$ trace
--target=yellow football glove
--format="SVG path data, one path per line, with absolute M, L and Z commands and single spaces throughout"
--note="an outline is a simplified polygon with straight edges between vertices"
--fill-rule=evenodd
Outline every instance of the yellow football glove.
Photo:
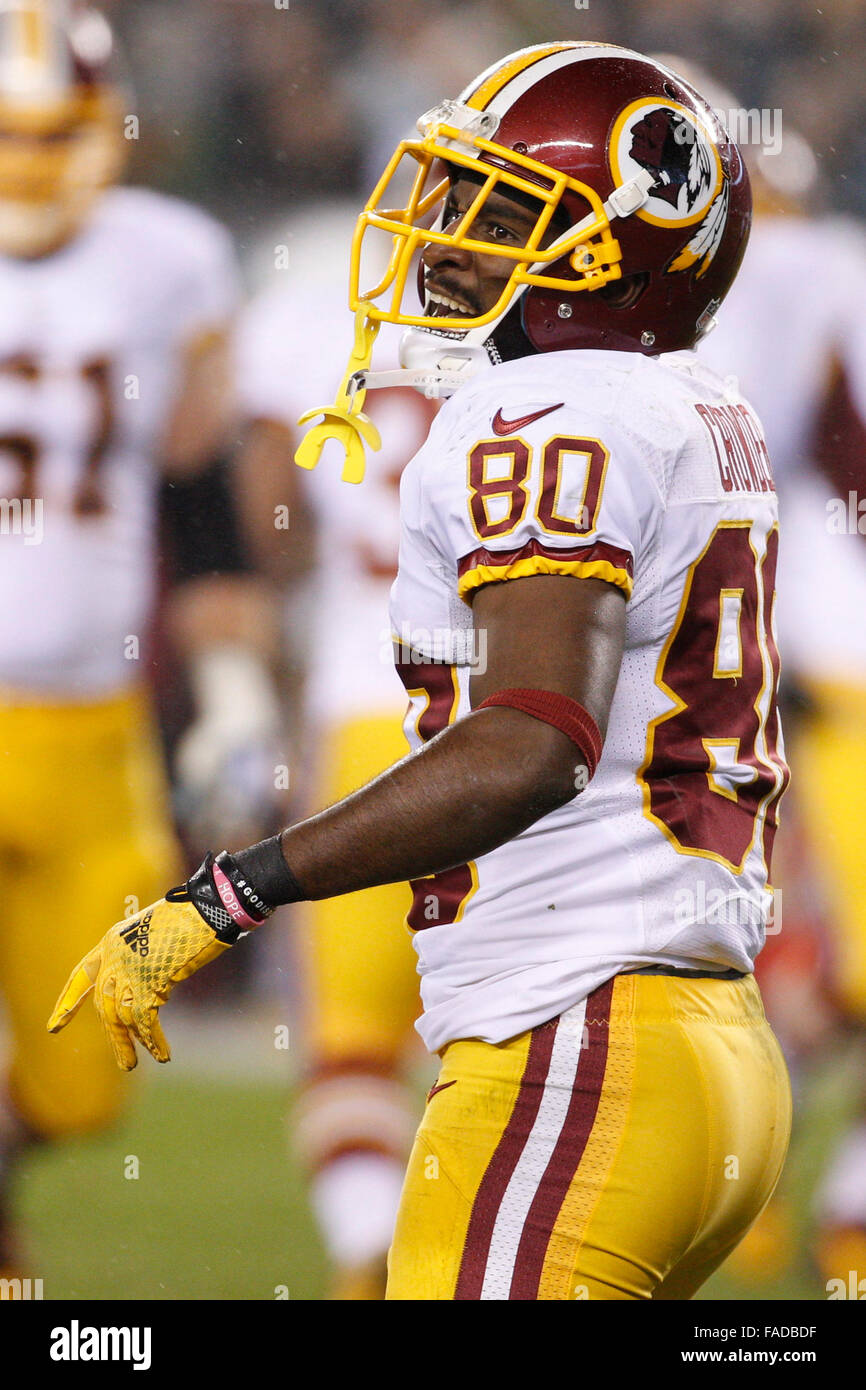
M 137 1039 L 158 1062 L 170 1061 L 170 1051 L 159 1021 L 158 1011 L 176 985 L 229 948 L 244 931 L 258 925 L 270 911 L 253 893 L 229 856 L 223 852 L 216 861 L 211 853 L 189 881 L 135 916 L 115 924 L 73 970 L 48 1023 L 48 1030 L 56 1034 L 70 1022 L 90 993 L 119 1067 L 131 1071 L 138 1063 L 133 1039 Z

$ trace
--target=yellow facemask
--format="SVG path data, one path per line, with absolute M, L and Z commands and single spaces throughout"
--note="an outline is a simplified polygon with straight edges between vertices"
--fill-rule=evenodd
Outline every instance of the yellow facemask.
M 487 113 L 446 101 L 418 121 L 423 139 L 401 141 L 360 216 L 353 239 L 349 306 L 354 310 L 366 303 L 369 317 L 408 326 L 433 327 L 435 332 L 464 332 L 495 323 L 525 286 L 536 286 L 569 292 L 595 289 L 620 277 L 621 252 L 600 196 L 589 185 L 483 136 Z M 425 246 L 436 245 L 500 257 L 513 265 L 497 302 L 476 318 L 438 316 L 433 325 L 429 316 L 405 309 L 403 301 L 410 274 Z M 536 221 L 522 246 L 502 245 L 472 235 L 493 193 L 526 195 L 539 204 Z M 451 182 L 444 165 L 451 171 L 464 169 L 479 183 L 478 192 L 464 214 L 446 231 L 437 227 Z M 391 249 L 384 275 L 368 289 L 361 286 L 362 260 L 365 238 L 375 230 L 391 238 Z M 577 194 L 588 204 L 588 215 L 545 248 L 542 241 L 566 191 Z M 406 203 L 395 210 L 387 194 L 407 161 L 416 168 Z M 567 257 L 574 276 L 553 276 L 545 268 Z
M 592 187 L 521 152 L 495 143 L 496 118 L 467 104 L 447 100 L 419 120 L 420 139 L 400 142 L 358 220 L 352 244 L 349 303 L 356 316 L 356 338 L 352 361 L 334 405 L 307 412 L 300 424 L 324 413 L 324 420 L 313 427 L 298 449 L 295 461 L 305 468 L 314 467 L 328 438 L 337 438 L 346 450 L 345 481 L 362 480 L 364 443 L 370 443 L 371 422 L 361 413 L 375 335 L 364 331 L 384 321 L 460 340 L 480 340 L 476 330 L 491 331 L 526 288 L 534 286 L 570 293 L 598 288 L 620 278 L 621 248 L 611 229 L 611 217 L 628 215 L 645 200 L 652 177 L 647 174 L 618 189 L 605 204 Z M 405 306 L 408 285 L 414 293 L 419 259 L 426 247 L 434 245 L 501 258 L 512 267 L 495 303 L 477 316 L 432 315 Z M 495 194 L 533 200 L 538 212 L 523 245 L 501 245 L 475 233 L 489 199 Z M 445 229 L 441 218 L 454 173 L 464 170 L 479 187 L 469 207 Z M 565 194 L 577 195 L 589 209 L 583 218 L 545 245 L 554 216 Z M 374 233 L 386 251 L 369 287 L 361 283 L 368 244 Z M 572 275 L 551 274 L 552 265 L 565 259 Z M 404 195 L 392 195 L 408 169 L 408 189 Z

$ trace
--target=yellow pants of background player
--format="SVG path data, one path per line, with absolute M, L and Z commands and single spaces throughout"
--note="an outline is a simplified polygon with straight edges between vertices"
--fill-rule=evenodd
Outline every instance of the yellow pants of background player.
M 54 1037 L 45 1025 L 64 981 L 80 957 L 127 911 L 155 899 L 182 876 L 170 826 L 164 777 L 147 701 L 136 693 L 86 705 L 23 705 L 0 693 L 0 862 L 3 874 L 3 906 L 0 924 L 0 995 L 11 1034 L 9 1093 L 13 1106 L 34 1133 L 48 1139 L 101 1126 L 113 1118 L 130 1083 L 118 1069 L 91 1007 L 83 1008 L 73 1027 Z
M 309 1046 L 318 1062 L 328 1067 L 347 1058 L 389 1068 L 405 1049 L 419 1011 L 417 960 L 405 920 L 412 896 L 405 884 L 398 883 L 307 905 L 300 937 L 305 969 L 305 1000 Z M 316 809 L 335 802 L 365 784 L 408 753 L 398 714 L 353 719 L 332 729 L 322 738 L 322 766 L 316 789 Z
M 301 954 L 309 1080 L 293 1111 L 293 1135 L 297 1151 L 310 1171 L 320 1171 L 339 1156 L 362 1151 L 384 1154 L 402 1166 L 411 1146 L 418 1118 L 400 1075 L 410 1043 L 419 1043 L 412 1027 L 419 1011 L 417 961 L 405 920 L 411 897 L 407 884 L 394 884 L 306 905 L 298 937 Z M 316 808 L 333 803 L 365 784 L 408 752 L 398 713 L 351 719 L 321 734 L 320 769 L 315 798 Z
M 835 992 L 846 1011 L 862 1024 L 866 1021 L 866 853 L 863 846 L 866 823 L 866 689 L 851 684 L 815 682 L 807 685 L 815 710 L 796 724 L 791 757 L 798 785 L 804 789 L 798 808 L 826 894 L 832 947 L 831 973 Z
M 790 1130 L 790 1088 L 781 1052 L 767 1023 L 754 977 L 733 981 L 622 974 L 563 1016 L 498 1046 L 468 1039 L 448 1045 L 410 1160 L 389 1265 L 388 1298 L 400 1300 L 688 1299 L 736 1245 L 772 1194 L 784 1162 Z

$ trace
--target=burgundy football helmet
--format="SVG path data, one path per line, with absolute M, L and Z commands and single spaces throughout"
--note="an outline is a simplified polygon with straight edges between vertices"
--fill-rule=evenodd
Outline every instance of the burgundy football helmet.
M 658 62 L 626 49 L 604 44 L 565 42 L 528 48 L 502 59 L 469 85 L 456 101 L 444 102 L 419 120 L 420 140 L 402 141 L 359 219 L 353 247 L 350 303 L 373 320 L 388 320 L 419 331 L 406 336 L 418 343 L 421 333 L 447 339 L 459 357 L 458 343 L 490 345 L 506 314 L 518 314 L 529 349 L 605 348 L 654 354 L 691 348 L 707 330 L 737 271 L 747 240 L 751 214 L 749 182 L 741 156 L 710 106 L 688 82 Z M 513 266 L 497 305 L 475 318 L 461 313 L 404 303 L 415 291 L 419 253 L 432 243 L 506 257 Z M 537 200 L 538 217 L 523 246 L 503 246 L 472 236 L 485 202 L 492 192 Z M 479 192 L 460 220 L 443 229 L 441 213 L 451 180 L 470 176 Z M 370 289 L 361 287 L 361 266 L 375 232 L 388 239 L 387 266 Z M 409 166 L 409 191 L 393 192 Z
M 613 45 L 566 42 L 527 48 L 502 59 L 474 80 L 456 100 L 445 101 L 418 120 L 421 139 L 401 141 L 359 219 L 353 241 L 349 299 L 356 316 L 354 347 L 335 403 L 306 412 L 300 424 L 322 417 L 301 442 L 295 457 L 303 468 L 315 467 L 326 440 L 337 439 L 347 453 L 342 477 L 358 483 L 364 474 L 364 446 L 379 447 L 374 425 L 362 412 L 367 389 L 410 384 L 429 397 L 451 394 L 482 365 L 539 351 L 597 348 L 656 354 L 692 348 L 708 329 L 737 272 L 752 219 L 748 176 L 737 149 L 710 106 L 687 81 L 657 61 Z M 497 302 L 478 313 L 424 289 L 424 251 L 433 245 L 504 260 Z M 525 238 L 492 239 L 481 225 L 492 194 L 515 201 L 531 213 Z M 404 325 L 399 371 L 370 371 L 374 341 L 382 320 Z M 459 179 L 478 189 L 465 209 L 454 213 L 447 195 Z

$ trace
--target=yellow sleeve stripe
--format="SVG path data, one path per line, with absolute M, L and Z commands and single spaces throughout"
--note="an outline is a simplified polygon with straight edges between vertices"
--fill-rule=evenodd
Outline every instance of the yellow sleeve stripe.
M 458 583 L 458 595 L 465 601 L 472 590 L 487 584 L 538 574 L 556 574 L 602 579 L 622 589 L 627 598 L 632 594 L 633 580 L 624 568 L 616 566 L 606 560 L 589 560 L 555 559 L 548 554 L 519 558 L 500 565 L 484 564 L 473 567 L 461 576 Z

